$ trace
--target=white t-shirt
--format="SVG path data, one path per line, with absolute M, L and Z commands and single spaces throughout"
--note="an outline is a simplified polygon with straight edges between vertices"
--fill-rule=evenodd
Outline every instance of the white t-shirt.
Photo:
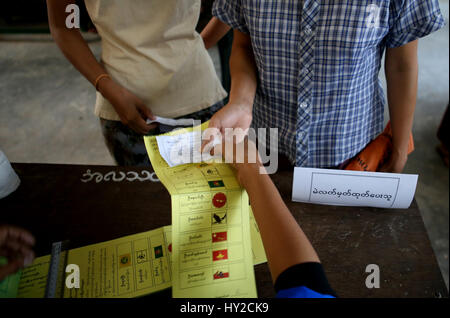
M 165 117 L 178 117 L 207 108 L 227 96 L 215 71 L 214 66 L 201 37 L 195 30 L 200 11 L 201 0 L 85 0 L 88 12 L 102 40 L 102 63 L 112 79 L 142 99 L 155 115 Z M 95 113 L 102 118 L 112 120 L 120 120 L 112 105 L 97 91 Z

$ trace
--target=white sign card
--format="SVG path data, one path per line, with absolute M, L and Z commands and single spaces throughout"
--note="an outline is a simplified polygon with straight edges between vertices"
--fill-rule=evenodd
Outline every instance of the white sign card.
M 366 206 L 384 208 L 396 208 L 400 209 L 409 208 L 414 196 L 418 179 L 418 175 L 343 170 L 305 168 L 295 167 L 294 172 L 292 201 L 332 205 L 355 206 Z

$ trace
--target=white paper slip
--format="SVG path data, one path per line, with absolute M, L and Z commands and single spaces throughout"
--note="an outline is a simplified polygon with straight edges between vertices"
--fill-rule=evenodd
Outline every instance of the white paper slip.
M 167 118 L 156 116 L 155 115 L 155 120 L 153 120 L 147 119 L 146 123 L 149 124 L 156 122 L 166 125 L 171 126 L 183 126 L 185 127 L 190 126 L 194 126 L 194 119 L 190 118 L 174 119 Z
M 200 153 L 202 139 L 201 138 L 201 130 L 182 134 L 156 136 L 156 138 L 160 154 L 170 167 L 174 167 L 182 164 L 193 163 L 199 163 L 203 161 L 209 161 L 215 159 L 221 159 L 220 155 L 211 156 L 209 153 Z
M 409 207 L 414 197 L 418 178 L 419 175 L 355 171 L 306 168 L 295 167 L 294 173 L 292 201 L 332 205 L 357 206 L 365 206 L 385 208 L 396 208 L 403 209 Z

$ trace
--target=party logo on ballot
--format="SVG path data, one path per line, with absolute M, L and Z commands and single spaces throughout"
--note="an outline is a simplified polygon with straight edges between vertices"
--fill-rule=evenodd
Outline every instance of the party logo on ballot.
M 217 261 L 224 260 L 228 259 L 228 254 L 226 249 L 222 250 L 213 251 L 213 261 Z

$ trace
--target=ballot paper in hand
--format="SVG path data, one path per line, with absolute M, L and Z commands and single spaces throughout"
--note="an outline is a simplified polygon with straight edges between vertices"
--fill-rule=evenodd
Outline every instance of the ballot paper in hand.
M 367 206 L 385 208 L 396 208 L 403 209 L 409 207 L 414 197 L 418 176 L 419 175 L 371 172 L 340 170 L 303 168 L 295 167 L 294 173 L 292 201 L 332 205 L 355 206 Z
M 202 139 L 201 131 L 194 131 L 186 133 L 173 135 L 166 135 L 156 136 L 156 138 L 160 154 L 170 167 L 174 167 L 180 165 L 190 163 L 198 163 L 205 161 L 220 160 L 222 156 L 218 155 L 211 156 L 209 153 L 201 153 L 201 145 Z M 218 143 L 214 140 L 212 146 Z
M 154 120 L 147 119 L 146 123 L 149 124 L 156 122 L 166 125 L 175 127 L 178 126 L 183 126 L 185 127 L 194 126 L 194 119 L 190 118 L 174 119 L 155 116 Z

